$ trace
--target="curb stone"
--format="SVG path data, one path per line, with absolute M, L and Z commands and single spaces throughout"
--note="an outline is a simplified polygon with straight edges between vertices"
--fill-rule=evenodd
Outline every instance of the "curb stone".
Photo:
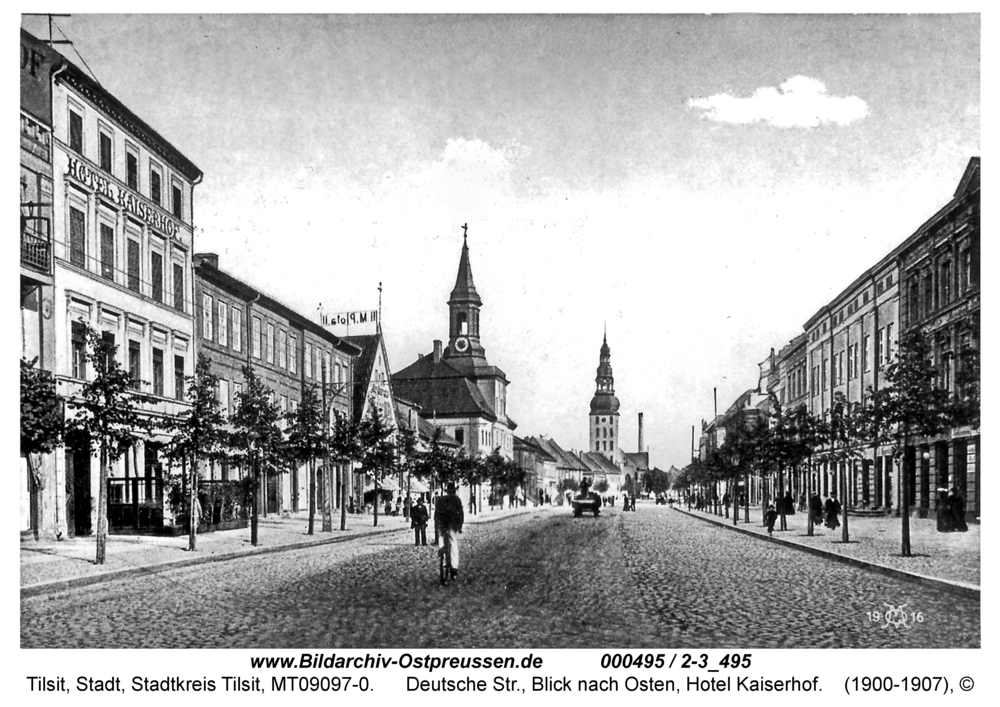
M 675 511 L 710 524 L 757 538 L 761 540 L 779 544 L 856 567 L 873 571 L 888 576 L 935 587 L 956 595 L 980 601 L 980 587 L 974 585 L 906 571 L 873 562 L 862 560 L 826 550 L 775 537 L 768 537 L 756 532 L 691 513 L 680 508 L 674 508 Z
M 411 528 L 403 527 L 372 530 L 359 533 L 248 549 L 208 555 L 204 555 L 146 565 L 123 568 L 102 573 L 41 582 L 21 587 L 20 594 L 22 598 L 54 593 L 140 575 L 150 575 L 165 571 L 218 562 L 339 543 L 394 533 L 409 532 Z M 470 521 L 476 524 L 495 523 L 525 514 L 534 508 L 524 511 L 487 519 Z M 332 531 L 338 533 L 343 531 Z

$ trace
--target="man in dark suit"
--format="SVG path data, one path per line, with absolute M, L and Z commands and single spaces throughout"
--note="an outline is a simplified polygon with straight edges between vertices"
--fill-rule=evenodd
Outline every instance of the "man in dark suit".
M 415 545 L 420 546 L 427 546 L 426 532 L 429 516 L 428 510 L 424 504 L 421 497 L 410 513 L 411 521 L 411 526 L 415 532 Z

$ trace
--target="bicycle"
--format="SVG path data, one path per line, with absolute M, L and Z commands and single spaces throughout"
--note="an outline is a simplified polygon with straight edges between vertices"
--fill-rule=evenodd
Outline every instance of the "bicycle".
M 439 571 L 440 581 L 443 587 L 454 580 L 451 559 L 451 535 L 445 532 L 442 536 L 443 543 L 438 552 L 439 558 Z

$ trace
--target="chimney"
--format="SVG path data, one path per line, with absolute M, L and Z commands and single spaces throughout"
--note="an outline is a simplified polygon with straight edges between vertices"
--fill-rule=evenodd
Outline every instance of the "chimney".
M 217 253 L 201 253 L 194 256 L 195 265 L 206 263 L 218 270 L 219 264 L 219 258 Z
M 643 413 L 639 411 L 638 416 L 638 452 L 641 453 L 644 451 L 643 426 Z
M 439 363 L 442 358 L 442 340 L 434 340 L 433 345 L 433 363 Z

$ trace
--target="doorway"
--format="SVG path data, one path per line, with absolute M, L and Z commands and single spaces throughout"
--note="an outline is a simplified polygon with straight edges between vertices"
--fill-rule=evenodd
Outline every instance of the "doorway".
M 86 536 L 92 533 L 91 455 L 87 436 L 80 434 L 67 436 L 65 452 L 66 517 L 68 533 L 72 536 Z

